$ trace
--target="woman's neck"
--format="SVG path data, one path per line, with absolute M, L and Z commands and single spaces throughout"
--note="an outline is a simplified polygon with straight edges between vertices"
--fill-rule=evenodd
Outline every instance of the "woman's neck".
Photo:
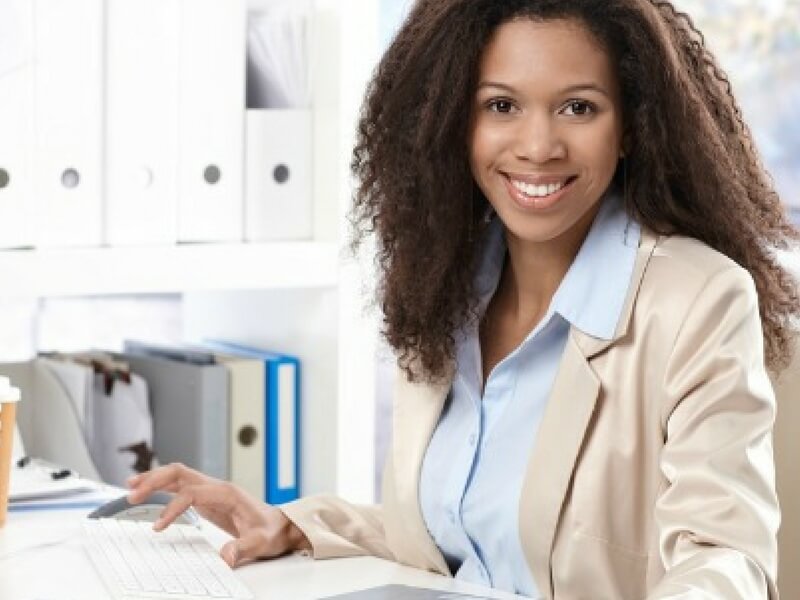
M 554 295 L 574 260 L 588 232 L 596 212 L 592 211 L 585 218 L 559 237 L 543 242 L 532 242 L 521 239 L 508 232 L 506 234 L 508 254 L 496 295 L 507 316 L 521 323 L 539 320 L 546 313 Z

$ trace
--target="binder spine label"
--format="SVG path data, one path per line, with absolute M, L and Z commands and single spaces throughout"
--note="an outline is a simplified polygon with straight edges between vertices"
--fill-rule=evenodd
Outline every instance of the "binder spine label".
M 294 364 L 281 364 L 278 368 L 278 378 L 279 382 L 278 389 L 279 438 L 278 442 L 279 446 L 278 453 L 279 460 L 278 475 L 278 488 L 294 488 L 296 484 L 296 470 L 295 457 L 296 441 L 295 436 L 297 419 L 295 401 L 296 397 L 296 369 Z

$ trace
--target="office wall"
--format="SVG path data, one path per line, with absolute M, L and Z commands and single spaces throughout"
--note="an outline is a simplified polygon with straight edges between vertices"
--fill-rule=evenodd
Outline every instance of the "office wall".
M 717 56 L 728 74 L 745 119 L 751 128 L 756 144 L 782 198 L 792 212 L 794 221 L 800 225 L 800 122 L 796 117 L 796 109 L 800 100 L 800 1 L 789 0 L 675 0 L 674 4 L 689 14 L 704 34 L 707 44 Z

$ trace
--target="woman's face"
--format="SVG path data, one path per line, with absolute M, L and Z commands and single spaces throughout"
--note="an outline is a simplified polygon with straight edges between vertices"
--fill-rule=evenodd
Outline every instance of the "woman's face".
M 611 58 L 605 49 L 579 21 L 568 20 L 536 21 L 521 19 L 505 23 L 497 29 L 485 48 L 479 64 L 478 84 L 472 112 L 469 154 L 472 173 L 477 183 L 505 225 L 509 236 L 536 243 L 555 241 L 570 233 L 584 235 L 599 206 L 598 202 L 610 184 L 620 156 L 623 126 L 619 88 Z

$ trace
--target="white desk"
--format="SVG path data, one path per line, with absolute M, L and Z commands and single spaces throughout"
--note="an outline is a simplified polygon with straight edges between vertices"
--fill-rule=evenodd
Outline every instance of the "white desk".
M 108 600 L 108 595 L 82 547 L 81 521 L 89 511 L 75 509 L 45 512 L 10 513 L 5 527 L 0 530 L 0 600 Z M 455 580 L 371 557 L 324 560 L 319 561 L 297 555 L 269 561 L 262 561 L 241 567 L 235 572 L 260 600 L 310 600 L 390 583 L 404 584 L 472 594 L 481 597 L 504 600 L 520 597 L 477 586 L 460 583 Z M 225 534 L 215 528 L 206 528 L 211 542 L 219 546 L 226 538 Z

